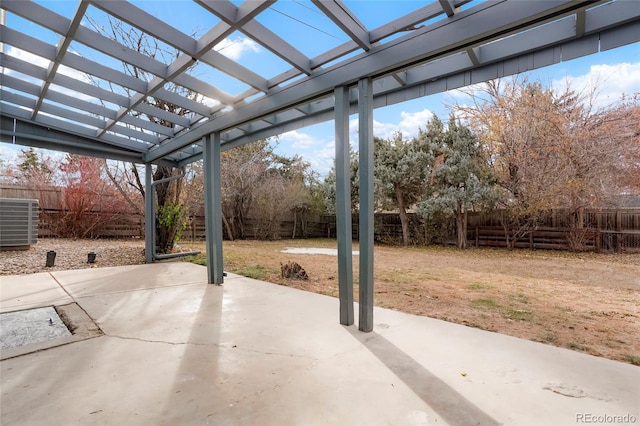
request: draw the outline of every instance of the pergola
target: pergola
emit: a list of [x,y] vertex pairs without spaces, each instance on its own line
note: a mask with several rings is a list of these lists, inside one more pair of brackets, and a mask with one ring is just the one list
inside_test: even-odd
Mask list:
[[[631,0],[443,0],[411,3],[412,10],[377,27],[368,28],[348,0],[316,0],[296,2],[317,13],[341,35],[338,44],[312,58],[296,47],[297,41],[280,36],[275,29],[261,23],[264,14],[272,13],[279,3],[274,0],[248,0],[239,4],[226,0],[194,0],[200,14],[206,14],[212,24],[198,39],[145,11],[140,4],[109,0],[80,0],[71,18],[52,11],[50,4],[21,0],[3,0],[0,45],[1,78],[0,89],[1,141],[111,159],[129,161],[146,165],[146,194],[152,194],[152,163],[181,167],[193,161],[204,159],[208,283],[223,283],[220,151],[328,120],[335,120],[340,323],[354,324],[350,201],[348,115],[359,114],[360,205],[359,330],[373,330],[373,109],[549,65],[640,41],[640,2]],[[165,63],[102,35],[86,24],[86,18],[95,12],[131,26],[179,53],[173,62]],[[285,70],[274,75],[247,66],[221,53],[216,47],[232,34],[239,34],[259,44],[282,62]],[[214,79],[189,73],[197,65],[204,65],[241,84],[242,91],[230,94]],[[146,197],[146,260],[153,263],[153,197]],[[158,99],[189,112],[181,115],[152,106],[148,99]],[[77,54],[73,46],[83,46],[109,59],[102,62]],[[31,23],[55,35],[55,42],[48,42],[29,32]],[[138,78],[122,71],[123,64],[140,69],[153,78]],[[43,61],[28,61],[13,51],[27,52]],[[103,84],[94,84],[73,75],[86,75]],[[10,25],[11,17],[30,25]],[[160,118],[163,124],[147,119],[151,116]],[[372,0],[367,7],[377,8]]]

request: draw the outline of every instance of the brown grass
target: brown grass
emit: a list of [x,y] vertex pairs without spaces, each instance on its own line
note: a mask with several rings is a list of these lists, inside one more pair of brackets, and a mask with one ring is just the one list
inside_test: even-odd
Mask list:
[[[418,315],[422,315],[566,348],[633,364],[640,365],[640,254],[604,255],[564,252],[492,249],[471,249],[460,251],[452,248],[376,246],[374,251],[375,305]],[[224,242],[224,270],[279,284],[337,297],[337,260],[336,256],[281,253],[287,247],[309,247],[336,248],[335,240],[314,240],[246,241]],[[280,264],[290,261],[298,262],[311,278],[307,281],[281,279]],[[358,257],[354,256],[355,297],[357,301]],[[203,250],[203,244],[182,244]]]

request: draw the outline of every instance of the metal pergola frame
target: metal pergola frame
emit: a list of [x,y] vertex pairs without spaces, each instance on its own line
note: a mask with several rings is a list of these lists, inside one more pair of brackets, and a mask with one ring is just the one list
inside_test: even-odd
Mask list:
[[[640,2],[627,0],[486,0],[440,0],[426,3],[408,14],[369,30],[342,0],[311,0],[312,5],[347,35],[347,41],[311,59],[256,19],[277,2],[273,0],[246,1],[238,6],[228,0],[194,0],[218,22],[196,40],[127,1],[81,0],[71,20],[35,2],[20,0],[2,0],[0,10],[20,17],[60,35],[57,45],[48,44],[2,22],[0,46],[11,46],[49,61],[46,68],[8,54],[1,47],[0,141],[145,164],[147,193],[151,194],[151,164],[162,164],[178,167],[204,159],[208,281],[217,284],[223,283],[220,178],[220,151],[325,121],[335,120],[340,307],[340,323],[354,323],[348,167],[349,152],[348,115],[356,112],[360,118],[359,139],[360,171],[360,330],[369,331],[373,328],[373,151],[372,109],[546,66],[640,41]],[[167,65],[110,39],[81,24],[90,6],[150,35],[181,53]],[[249,37],[287,63],[290,69],[274,77],[261,75],[216,51],[214,47],[235,31]],[[196,63],[204,63],[243,82],[249,89],[232,96],[210,82],[192,76],[187,71]],[[79,43],[153,75],[146,81],[68,51],[72,43]],[[62,66],[126,88],[129,96],[81,81],[58,71]],[[146,197],[146,261],[152,262],[153,202]],[[144,101],[153,97],[188,110],[187,116],[161,110]],[[217,102],[212,106],[166,89],[172,83]],[[52,85],[90,96],[100,102],[90,102],[52,89]],[[147,115],[159,116],[168,126],[143,118]]]

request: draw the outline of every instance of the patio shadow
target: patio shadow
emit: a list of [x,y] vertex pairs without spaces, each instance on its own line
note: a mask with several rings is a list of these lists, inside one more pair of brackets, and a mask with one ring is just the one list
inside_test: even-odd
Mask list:
[[375,332],[363,333],[354,329],[349,329],[354,336],[358,340],[417,395],[445,420],[449,424],[453,426],[458,425],[462,426],[473,425],[493,426],[501,424],[491,417],[428,370],[414,359],[388,340]]

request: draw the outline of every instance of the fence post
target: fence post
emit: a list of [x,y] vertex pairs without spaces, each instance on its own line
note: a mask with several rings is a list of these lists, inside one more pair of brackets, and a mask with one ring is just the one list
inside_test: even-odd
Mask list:
[[621,251],[621,235],[620,231],[622,230],[622,222],[621,211],[617,209],[615,216],[615,228],[616,232],[615,237],[614,249],[616,253],[620,253]]
[[535,231],[529,231],[529,248],[532,249],[533,249],[534,245],[533,244],[533,232]]

